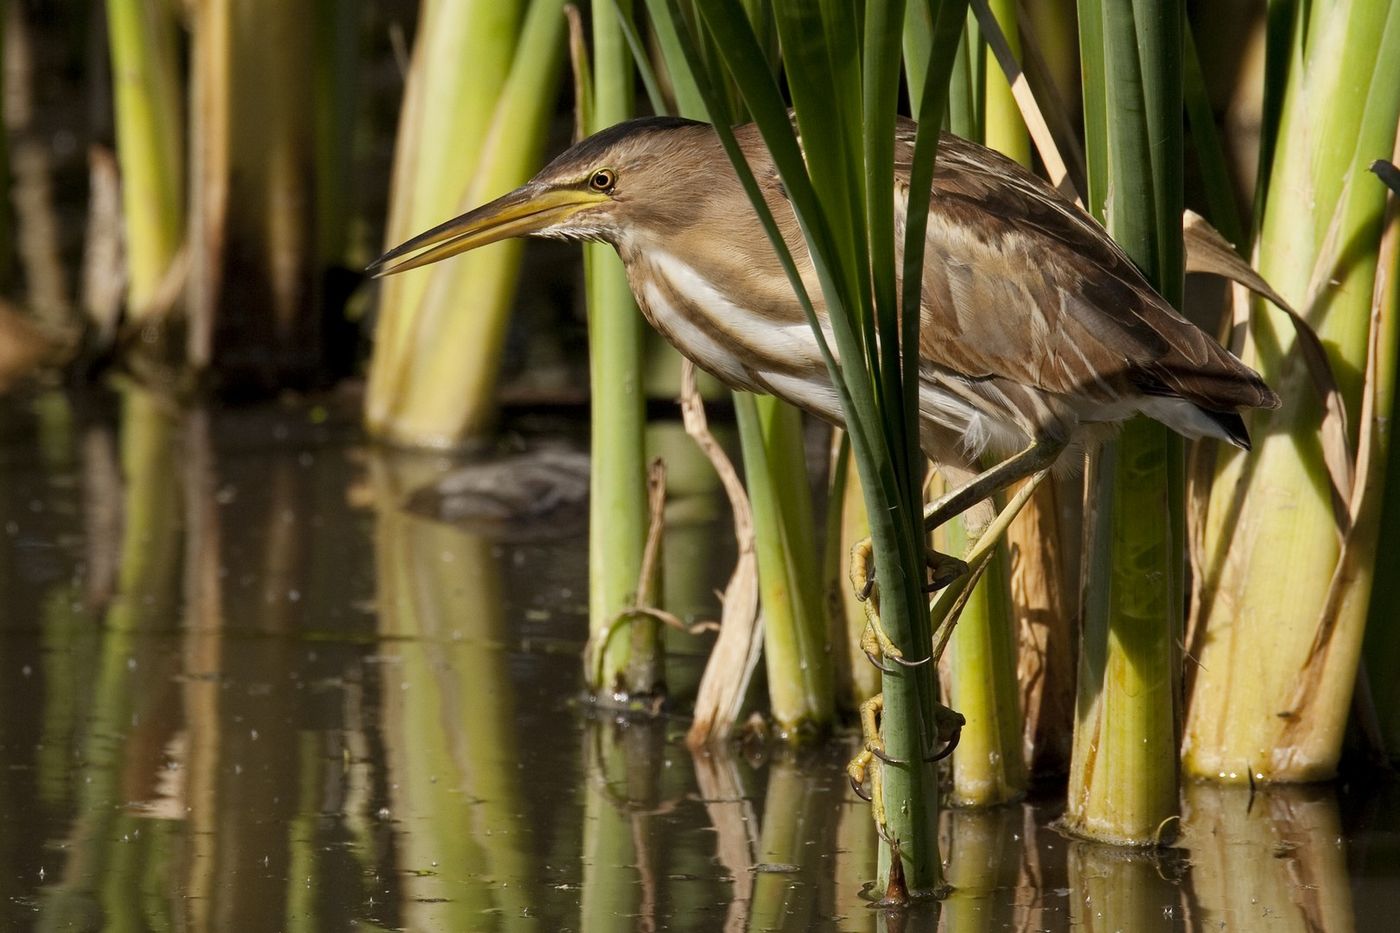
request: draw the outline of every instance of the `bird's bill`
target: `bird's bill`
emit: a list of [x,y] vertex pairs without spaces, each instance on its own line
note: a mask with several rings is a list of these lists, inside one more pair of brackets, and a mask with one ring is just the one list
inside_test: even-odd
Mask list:
[[606,198],[593,192],[567,189],[541,189],[528,184],[414,237],[387,252],[369,266],[368,271],[378,277],[421,267],[475,248],[510,238],[530,235],[562,222],[581,210]]

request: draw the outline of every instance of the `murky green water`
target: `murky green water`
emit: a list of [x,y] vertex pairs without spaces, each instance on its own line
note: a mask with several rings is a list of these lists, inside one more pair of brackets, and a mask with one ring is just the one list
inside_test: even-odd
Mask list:
[[[878,914],[861,896],[875,869],[869,813],[844,782],[845,746],[769,757],[693,758],[681,742],[682,721],[619,723],[578,706],[586,573],[582,524],[567,505],[526,525],[481,521],[470,531],[422,518],[401,507],[410,493],[452,466],[443,459],[381,455],[363,444],[350,402],[204,414],[174,411],[148,399],[69,401],[51,394],[0,406],[0,930],[11,930],[812,930],[1140,930],[1359,931],[1400,929],[1400,794],[1387,782],[1262,793],[1188,788],[1183,849],[1173,858],[1134,857],[1066,840],[1053,831],[1054,803],[945,814],[944,850],[953,897],[909,914]],[[701,492],[677,500],[676,565],[703,571],[667,579],[674,601],[702,610],[726,570]],[[672,686],[683,696],[699,662],[683,643]]]

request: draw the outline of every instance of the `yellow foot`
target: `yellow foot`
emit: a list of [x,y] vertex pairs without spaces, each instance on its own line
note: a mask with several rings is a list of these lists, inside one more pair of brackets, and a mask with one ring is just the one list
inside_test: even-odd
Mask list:
[[[883,763],[901,764],[885,755],[879,729],[879,717],[883,709],[883,694],[877,694],[861,704],[859,709],[863,741],[862,749],[847,765],[847,773],[856,794],[871,804],[877,828],[882,837],[887,835],[881,769]],[[868,782],[870,790],[867,794],[863,786]]]
[[[884,765],[903,765],[908,763],[886,755],[880,732],[880,720],[884,705],[883,694],[878,694],[861,704],[859,711],[863,741],[862,748],[845,767],[853,789],[857,795],[871,804],[872,814],[880,837],[889,841],[883,792],[882,770]],[[958,744],[965,719],[960,713],[937,703],[935,710],[935,725],[940,747],[922,759],[928,763],[937,762],[951,754]]]
[[[875,593],[876,578],[873,557],[873,541],[869,536],[853,545],[851,555],[850,578],[858,599],[864,602],[870,599]],[[929,576],[924,586],[925,591],[931,593],[942,589],[964,574],[968,572],[968,564],[959,558],[930,549],[925,553]]]
[[[882,662],[882,657],[905,667],[916,667],[928,662],[929,656],[917,661],[908,661],[884,630],[879,620],[879,594],[874,585],[873,550],[871,539],[867,538],[855,544],[852,550],[850,574],[852,584],[857,596],[863,603],[866,620],[860,639],[860,647],[871,663],[885,673],[891,673],[896,669]],[[945,557],[930,551],[930,557]],[[956,561],[957,565],[966,568],[962,561]]]

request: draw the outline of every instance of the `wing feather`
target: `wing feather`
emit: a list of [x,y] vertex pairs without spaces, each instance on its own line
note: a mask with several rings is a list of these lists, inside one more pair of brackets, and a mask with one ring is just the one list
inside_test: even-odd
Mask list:
[[[1212,412],[1278,405],[1277,397],[1252,371],[1158,296],[1129,258],[1091,217],[1015,162],[981,146],[945,133],[941,138],[931,198],[920,349],[927,361],[970,377],[1003,379],[1058,394],[1111,403],[1141,395],[1180,397]],[[900,154],[906,161],[912,154],[912,124],[903,124],[900,133]]]

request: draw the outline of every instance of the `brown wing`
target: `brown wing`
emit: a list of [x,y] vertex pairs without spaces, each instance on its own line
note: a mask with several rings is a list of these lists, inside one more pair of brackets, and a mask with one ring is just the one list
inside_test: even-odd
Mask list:
[[[1181,397],[1205,409],[1226,412],[1248,407],[1277,407],[1278,397],[1249,369],[1157,296],[1128,257],[1095,221],[1049,186],[1016,163],[984,147],[944,133],[940,140],[927,236],[921,352],[932,363],[973,378],[997,377],[1055,393],[1113,403],[1143,394]],[[911,124],[902,127],[903,156],[910,156]]]

